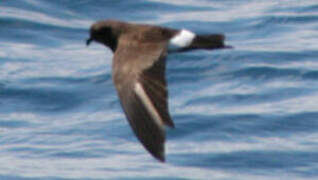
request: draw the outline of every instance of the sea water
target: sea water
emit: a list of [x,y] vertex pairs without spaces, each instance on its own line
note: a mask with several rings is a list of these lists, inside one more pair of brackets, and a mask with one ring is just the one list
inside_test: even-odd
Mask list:
[[[229,0],[225,1],[211,0],[108,0],[102,1],[72,0],[0,0],[0,180],[45,180],[164,179],[187,179],[244,180],[248,179],[267,180],[313,180],[318,179],[318,2],[314,0]],[[100,19],[112,19],[165,26],[178,29],[188,29],[197,33],[224,33],[226,37],[226,44],[233,46],[233,49],[211,51],[201,50],[168,55],[166,76],[169,92],[169,109],[176,128],[167,130],[166,155],[167,162],[163,164],[155,160],[142,146],[135,137],[128,124],[121,108],[111,78],[112,52],[96,42],[86,48],[85,41],[89,36],[89,26]]]

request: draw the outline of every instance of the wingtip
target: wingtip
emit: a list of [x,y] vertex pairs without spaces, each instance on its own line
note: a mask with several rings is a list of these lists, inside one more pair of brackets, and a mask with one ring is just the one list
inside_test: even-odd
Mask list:
[[164,152],[160,152],[159,154],[153,156],[160,162],[165,163],[166,159],[165,161],[165,157]]
[[165,161],[165,157],[163,157],[160,159],[158,160],[162,163],[165,163],[166,159]]
[[150,151],[150,150],[146,148],[154,158],[160,162],[164,163],[166,161],[165,159],[165,155],[164,146],[160,147],[162,148],[157,149],[154,151]]

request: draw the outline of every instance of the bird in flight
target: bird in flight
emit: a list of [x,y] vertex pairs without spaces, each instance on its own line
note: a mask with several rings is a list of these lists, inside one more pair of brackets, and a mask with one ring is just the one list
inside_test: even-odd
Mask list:
[[90,36],[87,40],[86,44],[88,45],[93,41],[103,44],[111,49],[114,54],[112,68],[112,78],[124,112],[133,131],[146,150],[157,159],[164,163],[165,159],[164,151],[165,133],[165,125],[174,129],[174,124],[169,114],[167,85],[165,75],[166,56],[170,53],[175,53],[198,49],[206,49],[210,50],[215,49],[230,48],[223,43],[225,38],[223,34],[202,34],[198,35],[188,30],[184,29],[180,30],[157,26],[142,24],[129,23],[115,20],[99,21],[93,24],[90,29]]

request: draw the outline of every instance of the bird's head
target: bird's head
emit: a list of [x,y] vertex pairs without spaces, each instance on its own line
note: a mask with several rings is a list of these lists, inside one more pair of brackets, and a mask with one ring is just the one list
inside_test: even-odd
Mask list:
[[120,22],[111,20],[107,20],[105,21],[100,21],[93,24],[90,29],[90,36],[87,40],[86,43],[87,47],[92,41],[95,41],[103,44],[107,46],[113,51],[117,50],[116,49],[119,36],[120,35],[122,30],[121,26],[123,26],[124,25]]

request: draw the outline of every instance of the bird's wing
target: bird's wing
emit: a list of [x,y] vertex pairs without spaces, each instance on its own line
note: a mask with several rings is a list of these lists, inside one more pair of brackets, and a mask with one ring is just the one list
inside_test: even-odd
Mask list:
[[122,107],[131,126],[135,134],[146,149],[156,158],[164,162],[164,146],[165,136],[164,125],[171,127],[175,127],[169,115],[167,98],[168,94],[166,85],[165,74],[165,67],[166,47],[166,43],[150,43],[152,42],[139,43],[132,41],[123,41],[118,44],[118,46],[114,56],[113,65],[113,80],[119,96]]

